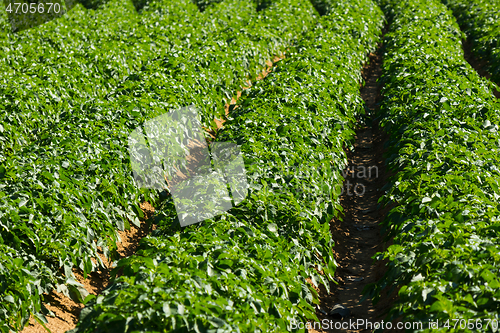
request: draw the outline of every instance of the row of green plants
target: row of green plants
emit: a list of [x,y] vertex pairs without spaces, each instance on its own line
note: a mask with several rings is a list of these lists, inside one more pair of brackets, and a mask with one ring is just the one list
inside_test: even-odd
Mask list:
[[2,10],[0,12],[0,40],[3,40],[7,35],[8,31],[10,31],[10,27],[8,23],[8,16],[6,11]]
[[322,284],[328,289],[336,268],[332,250],[333,243],[328,222],[341,211],[338,194],[343,182],[341,173],[347,162],[344,147],[352,144],[356,119],[365,112],[359,92],[362,65],[366,60],[367,53],[375,49],[383,23],[383,16],[378,6],[368,0],[351,1],[337,1],[329,6],[329,14],[319,20],[314,30],[308,32],[268,76],[245,91],[217,140],[236,143],[241,146],[250,185],[248,197],[238,206],[215,218],[181,229],[178,225],[172,201],[168,199],[161,202],[156,214],[157,228],[153,234],[142,239],[139,253],[118,262],[111,285],[100,295],[88,301],[74,332],[279,332],[292,331],[292,321],[303,322],[316,318],[314,305],[318,295],[306,279],[316,286]]
[[472,43],[473,51],[480,61],[486,61],[488,66],[488,70],[492,75],[492,79],[500,85],[500,0],[474,0],[470,1],[458,0],[443,0],[444,4],[453,11],[460,25],[465,33]]
[[[138,16],[129,2],[121,3],[114,1],[99,11],[84,10],[80,5],[60,22],[52,22],[43,28],[20,34],[15,34],[3,45],[1,65],[5,83],[13,87],[5,91],[14,107],[13,111],[21,117],[13,125],[25,124],[29,128],[62,112],[63,106],[48,114],[36,114],[22,104],[18,106],[15,102],[21,97],[27,98],[30,105],[53,103],[62,100],[69,103],[68,108],[79,106],[81,101],[109,99],[115,97],[117,89],[126,90],[145,72],[160,69],[166,74],[181,76],[184,84],[201,84],[223,94],[226,100],[246,82],[248,73],[253,80],[272,56],[284,52],[288,44],[308,26],[313,17],[310,12],[299,13],[298,8],[288,8],[279,13],[276,6],[264,12],[257,13],[255,5],[250,2],[234,3],[230,6],[215,6],[203,15],[189,1],[160,4],[156,2],[150,6],[148,12]],[[205,97],[202,118],[204,125],[209,128],[214,118],[223,116],[224,99],[215,100]],[[37,86],[47,87],[38,77],[50,80],[54,88],[47,91],[37,91]],[[62,76],[61,71],[65,71],[63,86],[58,78],[51,74]],[[41,101],[31,100],[30,90]],[[296,25],[290,22],[292,16],[298,16]],[[240,14],[233,18],[229,8]],[[199,77],[190,77],[193,71],[200,73]],[[231,64],[231,70],[226,70],[226,63]],[[67,88],[67,81],[76,83]],[[215,23],[207,18],[215,16]],[[30,138],[37,135],[30,132]],[[23,136],[21,142],[29,139]],[[171,80],[164,84],[174,84]],[[105,26],[100,22],[109,22]]]
[[439,1],[417,0],[381,0],[381,6],[390,23],[390,29],[385,38],[383,73],[382,81],[384,85],[380,116],[381,123],[389,135],[388,150],[388,163],[395,175],[391,179],[384,201],[391,209],[383,225],[388,240],[392,238],[392,245],[383,253],[378,254],[378,260],[388,260],[387,273],[378,283],[367,288],[366,295],[377,301],[384,290],[390,294],[396,290],[398,295],[390,310],[389,319],[423,323],[423,331],[435,331],[436,327],[429,327],[429,322],[439,322],[439,330],[450,332],[497,331],[500,309],[500,240],[499,236],[500,160],[500,135],[498,126],[500,119],[500,105],[492,94],[493,84],[480,77],[464,59],[461,44],[463,34],[451,12]]
[[103,265],[98,255],[101,250],[107,258],[114,259],[119,230],[129,229],[131,223],[138,225],[143,214],[137,203],[145,199],[153,203],[159,199],[159,192],[139,189],[134,184],[127,150],[128,134],[146,120],[175,108],[192,104],[201,109],[204,125],[210,128],[214,117],[224,114],[224,104],[247,80],[255,77],[273,55],[281,53],[315,22],[315,11],[307,1],[277,0],[259,12],[253,2],[228,1],[208,7],[203,13],[190,1],[154,1],[138,15],[131,2],[110,1],[97,11],[88,10],[78,4],[64,16],[41,26],[14,34],[8,33],[0,42],[0,176],[0,331],[5,332],[21,329],[32,315],[44,323],[46,312],[39,297],[55,288],[80,302],[88,294],[74,279],[72,269],[81,269],[85,276]]

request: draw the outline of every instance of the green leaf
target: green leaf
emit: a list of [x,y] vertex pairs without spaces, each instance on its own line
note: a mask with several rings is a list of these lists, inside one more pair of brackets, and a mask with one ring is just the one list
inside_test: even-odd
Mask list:
[[9,295],[5,296],[3,298],[4,301],[12,303],[15,303],[15,300],[13,296]]
[[448,314],[452,314],[453,312],[453,303],[448,300],[444,298],[442,298],[437,301],[433,303],[429,311],[432,312],[443,312]]

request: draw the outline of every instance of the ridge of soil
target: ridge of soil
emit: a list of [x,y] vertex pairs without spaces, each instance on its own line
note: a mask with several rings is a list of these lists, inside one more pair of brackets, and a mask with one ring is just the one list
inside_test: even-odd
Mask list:
[[[53,333],[63,333],[76,327],[79,315],[84,305],[75,302],[61,293],[54,290],[49,294],[44,296],[43,303],[49,311],[53,312],[54,316],[46,315],[47,321],[46,327]],[[87,275],[86,280],[81,271],[74,269],[73,272],[78,282],[82,284],[87,291],[91,294],[98,295],[109,285],[112,261],[110,262],[100,253],[100,258],[107,267],[103,270],[99,270]],[[127,257],[136,253],[140,240],[152,231],[148,229],[146,221],[141,221],[141,227],[137,228],[131,224],[131,229],[127,231],[117,231],[121,239],[121,243],[117,243],[117,251],[119,255],[119,259]],[[255,79],[257,80],[264,79],[272,70],[275,63],[285,58],[285,53],[274,56],[272,60],[266,61],[266,65]],[[32,317],[29,319],[29,325],[24,328],[20,333],[46,333],[45,328]],[[252,86],[252,80],[246,80],[247,85],[242,87],[242,91],[237,91],[236,96],[231,99],[225,106],[225,113],[227,117],[241,96],[243,90],[248,89]],[[147,202],[139,204],[145,215],[145,220],[149,219],[154,213],[154,207]],[[226,119],[215,119],[217,126],[217,130],[221,129]],[[214,130],[205,128],[214,140],[217,134]],[[153,231],[156,226],[152,226]],[[96,263],[95,258],[92,262]]]
[[479,59],[473,54],[472,49],[472,44],[469,38],[462,40],[462,46],[464,53],[464,58],[479,75],[489,80],[494,83],[497,88],[493,90],[493,94],[496,98],[500,98],[500,88],[496,82],[491,81],[491,74],[487,71],[488,65],[488,61],[483,59]]
[[[384,252],[390,242],[384,244],[380,225],[391,207],[379,208],[378,201],[383,194],[382,187],[387,183],[390,172],[386,170],[383,145],[388,138],[373,119],[379,107],[381,84],[377,82],[382,73],[382,57],[380,45],[377,52],[369,54],[369,64],[364,66],[362,74],[366,85],[360,89],[361,95],[366,104],[368,124],[360,126],[356,131],[354,151],[347,151],[348,163],[344,185],[344,190],[340,198],[340,202],[344,210],[342,219],[336,217],[329,225],[335,243],[333,250],[337,264],[335,280],[338,284],[331,282],[329,295],[323,285],[319,289],[319,305],[316,312],[319,322],[309,322],[309,333],[342,332],[352,333],[357,332],[370,332],[370,329],[335,329],[335,322],[339,325],[345,322],[362,320],[374,323],[382,321],[384,316],[397,293],[383,295],[375,307],[370,299],[360,302],[364,287],[379,280],[385,274],[385,262],[371,259],[378,252]],[[350,309],[350,315],[342,320],[327,314],[337,303]]]

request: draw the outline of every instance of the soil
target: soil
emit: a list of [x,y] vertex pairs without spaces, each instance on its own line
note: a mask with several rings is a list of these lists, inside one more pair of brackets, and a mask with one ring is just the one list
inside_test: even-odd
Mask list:
[[[384,243],[380,230],[380,225],[390,208],[381,208],[378,202],[383,193],[382,188],[387,182],[390,175],[384,164],[384,143],[387,138],[376,122],[372,120],[379,107],[381,85],[377,82],[382,72],[382,57],[380,51],[369,55],[370,60],[363,70],[365,86],[361,88],[361,95],[365,102],[368,111],[367,124],[359,127],[356,132],[354,150],[347,152],[349,164],[345,171],[346,175],[343,194],[341,195],[340,202],[344,210],[342,219],[338,218],[331,221],[330,228],[335,244],[333,249],[338,266],[335,275],[336,283],[331,282],[329,295],[324,287],[320,288],[320,302],[316,312],[320,323],[309,322],[311,326],[310,333],[325,332],[371,332],[371,329],[365,329],[365,325],[343,329],[334,328],[344,322],[363,320],[374,324],[383,320],[396,294],[388,295],[383,294],[380,300],[375,307],[370,299],[360,302],[364,287],[379,280],[385,274],[385,262],[373,260],[374,255],[385,250],[390,243]],[[337,303],[350,310],[350,315],[342,320],[327,314]]]
[[[52,333],[63,333],[71,329],[75,328],[81,310],[85,306],[75,302],[61,293],[54,291],[49,294],[44,296],[44,303],[48,310],[53,312],[54,316],[47,315],[48,324],[45,324]],[[108,286],[110,279],[111,263],[104,256],[100,255],[101,259],[107,268],[89,274],[85,280],[81,271],[75,270],[73,271],[77,279],[90,294],[98,295]],[[141,220],[141,227],[137,228],[132,225],[130,230],[126,231],[117,231],[122,241],[117,246],[117,251],[121,259],[133,255],[137,250],[140,240],[150,232],[146,222]],[[21,333],[45,333],[47,332],[42,325],[37,322],[34,318],[30,318],[29,324]],[[139,205],[145,214],[145,221],[152,216],[154,212],[154,208],[147,201]]]
[[[491,79],[491,74],[487,70],[488,66],[488,62],[486,60],[477,58],[472,51],[472,44],[469,39],[462,40],[462,45],[464,53],[464,57],[469,64],[474,68],[479,75],[489,80]],[[492,92],[497,97],[495,98],[500,98],[500,87],[497,84],[496,88],[498,88]]]

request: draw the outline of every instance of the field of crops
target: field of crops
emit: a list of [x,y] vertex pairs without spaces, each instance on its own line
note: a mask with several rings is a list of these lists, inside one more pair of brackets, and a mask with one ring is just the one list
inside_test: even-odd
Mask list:
[[384,96],[381,108],[384,126],[389,134],[390,165],[397,173],[392,179],[386,200],[399,204],[389,212],[385,225],[389,237],[394,237],[394,243],[383,256],[391,261],[384,278],[372,292],[376,298],[379,289],[389,285],[399,286],[399,298],[392,310],[393,318],[401,316],[409,320],[450,322],[450,331],[464,331],[464,325],[455,327],[453,319],[466,320],[469,331],[490,331],[492,328],[475,329],[476,322],[486,325],[487,320],[498,320],[500,288],[499,272],[500,264],[500,243],[498,238],[499,194],[499,150],[500,138],[498,130],[500,105],[492,93],[492,85],[477,74],[464,59],[460,43],[462,34],[455,20],[447,8],[438,1],[383,1],[384,11],[390,14],[391,27],[385,38],[386,54],[384,61]]
[[500,82],[500,1],[496,0],[490,1],[457,1],[452,0],[443,2],[447,7],[453,11],[457,18],[466,35],[471,39],[473,50],[477,57],[485,62],[489,73],[497,83]]
[[[19,332],[35,322],[45,328],[54,315],[45,304],[54,290],[84,306],[71,332],[283,332],[308,330],[291,323],[317,322],[326,295],[334,295],[339,284],[336,243],[332,237],[332,220],[340,221],[345,213],[345,173],[359,128],[377,122],[387,137],[383,157],[393,175],[380,192],[378,211],[387,211],[379,228],[389,245],[372,259],[384,262],[384,274],[376,283],[367,284],[363,296],[376,303],[392,294],[387,311],[376,313],[387,320],[425,323],[419,331],[435,331],[427,323],[440,321],[441,329],[453,332],[498,331],[500,304],[500,131],[500,101],[492,94],[500,80],[499,1],[419,0],[247,0],[65,1],[63,16],[13,32],[12,15],[0,10],[0,332]],[[239,145],[249,187],[245,200],[226,212],[187,227],[181,227],[167,182],[163,191],[141,188],[133,172],[128,148],[130,132],[157,116],[188,106],[195,106],[211,148],[221,141]],[[370,53],[383,58],[377,113],[368,112],[360,92]],[[149,231],[134,254],[122,259],[117,251],[121,234],[146,225]],[[110,271],[111,281],[100,294],[89,293],[81,283],[95,271]],[[479,75],[465,59],[461,42],[468,37],[476,60],[484,64],[491,81]],[[145,201],[155,207],[154,215],[148,219],[141,207]]]

